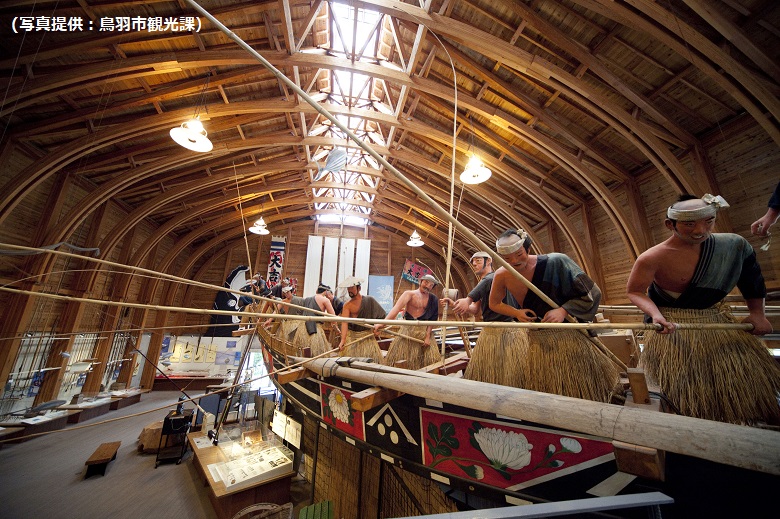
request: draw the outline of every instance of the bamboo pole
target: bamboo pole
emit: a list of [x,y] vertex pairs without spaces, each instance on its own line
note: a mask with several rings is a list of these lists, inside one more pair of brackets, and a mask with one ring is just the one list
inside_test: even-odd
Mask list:
[[360,362],[352,362],[349,367],[342,365],[343,359],[332,358],[308,361],[302,359],[306,368],[322,375],[337,376],[374,386],[379,386],[438,401],[518,419],[709,460],[720,463],[776,475],[780,475],[780,433],[774,431],[603,403],[497,385],[418,372],[411,372]]
[[[0,248],[52,254],[78,258],[122,269],[188,284],[194,286],[232,293],[241,296],[250,297],[257,300],[279,304],[324,316],[332,315],[326,312],[318,311],[283,300],[258,296],[248,292],[237,291],[224,287],[195,281],[139,267],[129,266],[114,262],[56,250],[0,243]],[[126,306],[149,309],[175,311],[188,311],[184,308],[127,303],[115,304],[108,301],[101,301],[75,297],[61,296],[55,298],[59,299],[117,306]],[[275,312],[270,314],[247,312],[191,309],[196,311],[191,313],[251,316],[265,318],[277,318],[283,315]],[[17,293],[36,295],[43,297],[51,297],[56,295],[51,294],[13,289],[7,286],[1,286],[0,290]],[[387,330],[388,333],[408,339],[423,344],[422,340]],[[284,318],[298,317],[285,315]],[[392,322],[397,325],[397,320]]]
[[165,279],[203,288],[211,289],[217,291],[222,291],[266,302],[279,302],[278,300],[256,295],[249,292],[243,292],[225,287],[221,285],[214,285],[144,268],[110,261],[58,250],[35,247],[31,247],[5,243],[0,243],[0,250],[5,249],[16,250],[30,252],[37,252],[43,254],[53,254],[70,258],[76,258],[127,271],[128,270],[135,273],[144,274],[156,279]]
[[[308,312],[313,313],[318,316],[332,316],[334,315],[323,311],[316,310],[282,300],[280,301],[276,301],[276,303],[289,306],[288,307],[304,310]],[[412,337],[390,330],[386,327],[381,330],[389,334],[422,344],[424,344],[423,340]],[[295,317],[290,315],[276,313],[275,316],[284,318]],[[241,315],[253,315],[252,313],[242,312]],[[400,326],[397,320],[393,320],[396,326]],[[410,322],[415,322],[413,321],[404,321],[404,325]],[[365,324],[366,327],[373,327],[373,324],[369,325]],[[363,324],[365,323],[358,322],[358,324]],[[319,322],[320,322],[320,319],[315,319]]]
[[[406,320],[403,325],[422,326],[444,326],[477,328],[494,327],[511,327],[535,329],[553,329],[606,330],[619,329],[642,330],[661,330],[661,326],[653,323],[539,323],[467,321],[432,321]],[[270,313],[244,312],[136,303],[108,301],[104,300],[31,291],[0,286],[0,291],[68,301],[77,301],[105,306],[116,306],[208,315],[225,315],[248,316],[262,318],[277,318],[280,314]],[[381,324],[386,325],[397,325],[399,320],[383,319],[346,318],[345,317],[327,315],[320,316],[288,315],[285,319],[325,322],[350,322],[367,325]],[[719,330],[733,329],[749,331],[753,329],[753,325],[748,323],[676,323],[677,329],[698,330]]]

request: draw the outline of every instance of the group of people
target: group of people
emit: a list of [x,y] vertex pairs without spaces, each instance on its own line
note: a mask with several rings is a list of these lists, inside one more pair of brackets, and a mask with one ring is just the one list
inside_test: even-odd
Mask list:
[[[439,298],[431,292],[438,282],[432,275],[421,276],[419,289],[405,291],[390,312],[386,312],[376,299],[361,292],[363,280],[350,275],[338,285],[346,290],[350,300],[343,302],[335,297],[331,287],[323,284],[319,285],[314,296],[304,298],[294,295],[294,288],[288,278],[284,279],[270,291],[270,298],[263,308],[263,314],[274,308],[281,316],[326,314],[359,319],[395,319],[402,311],[405,319],[433,321],[439,317]],[[341,355],[365,358],[392,365],[404,361],[407,368],[416,369],[436,361],[439,357],[435,348],[430,348],[433,326],[428,326],[424,331],[414,326],[402,326],[398,332],[392,332],[396,338],[390,346],[385,359],[377,340],[383,325],[370,325],[345,321],[340,328],[340,341],[337,347]],[[313,356],[325,354],[332,349],[321,322],[314,320],[303,320],[281,319],[276,335],[290,344],[295,351],[308,346]],[[273,318],[268,318],[262,324],[267,328],[272,322]]]
[[[683,415],[741,424],[780,423],[780,368],[758,337],[773,331],[764,311],[766,287],[755,253],[748,240],[734,233],[712,233],[718,211],[729,206],[722,197],[681,195],[667,210],[665,225],[671,236],[638,256],[627,281],[627,298],[646,314],[646,321],[657,325],[657,330],[646,332],[641,367],[675,410]],[[570,315],[578,321],[592,321],[602,295],[593,281],[569,258],[563,254],[529,255],[530,239],[523,231],[509,230],[496,241],[496,252],[522,276],[522,281],[502,267],[493,273],[488,252],[475,253],[470,262],[481,282],[466,298],[449,302],[456,314],[477,314],[481,309],[483,321],[505,320],[506,315],[517,321],[563,322]],[[603,393],[614,374],[614,367],[600,360],[596,350],[587,350],[587,340],[574,340],[576,331],[547,330],[526,332],[529,340],[523,339],[523,332],[513,331],[513,337],[502,337],[494,347],[491,337],[503,331],[487,333],[482,332],[465,377],[573,396],[580,390],[578,383],[602,384],[595,393]],[[737,322],[723,300],[737,286],[747,304],[748,316],[741,321],[752,326],[748,332],[719,324]],[[780,183],[765,215],[751,226],[754,234],[765,237],[780,214]],[[556,389],[549,386],[572,371],[583,373],[580,381],[575,377]],[[538,292],[548,296],[558,308],[543,301]],[[566,344],[576,361],[565,353]],[[678,323],[695,324],[686,329]]]
[[[671,236],[639,255],[628,277],[627,298],[646,314],[646,321],[657,324],[656,331],[646,331],[641,363],[651,383],[656,383],[672,408],[684,415],[729,422],[750,424],[780,422],[780,369],[758,337],[773,330],[764,312],[766,286],[755,254],[747,239],[733,233],[712,233],[718,211],[729,206],[721,197],[683,195],[667,209],[665,224]],[[404,291],[388,313],[373,297],[361,293],[361,279],[349,277],[338,286],[346,289],[350,299],[338,305],[329,286],[321,285],[313,298],[296,298],[282,287],[282,295],[294,304],[287,312],[302,312],[301,307],[350,318],[395,320],[402,311],[405,320],[437,321],[440,302],[448,305],[457,316],[480,315],[484,322],[529,322],[552,323],[593,321],[602,297],[599,287],[569,256],[559,253],[531,255],[532,238],[523,230],[509,229],[497,238],[495,253],[479,250],[469,260],[479,282],[465,298],[440,300],[433,292],[438,282],[431,274],[420,277],[418,289]],[[566,327],[527,328],[500,325],[482,328],[464,378],[607,402],[619,384],[619,368],[590,333]],[[432,342],[432,326],[400,326],[384,357],[375,338],[387,325],[372,325],[354,321],[342,323],[338,354],[372,359],[387,364],[419,369],[439,360],[438,348]],[[746,300],[749,315],[742,321],[753,326],[748,332],[727,327],[713,331],[707,325],[736,322],[723,300],[737,286]],[[330,346],[316,323],[309,322],[293,331],[311,347],[314,355],[326,352]],[[754,234],[765,237],[780,213],[780,183],[765,215],[751,226]],[[517,273],[492,266],[495,257],[503,258]],[[687,329],[677,323],[697,323]]]

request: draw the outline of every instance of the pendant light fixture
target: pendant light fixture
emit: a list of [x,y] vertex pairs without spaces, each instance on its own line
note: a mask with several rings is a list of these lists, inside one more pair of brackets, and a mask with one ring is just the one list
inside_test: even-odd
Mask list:
[[[470,138],[469,151],[471,152],[471,156],[464,170],[459,177],[461,182],[465,184],[474,185],[479,184],[488,180],[492,174],[491,170],[486,167],[478,156],[472,151],[474,147],[473,138],[474,133],[472,126],[470,134]],[[469,116],[469,122],[471,127],[471,116]]]
[[490,178],[491,172],[476,155],[472,155],[466,167],[460,175],[460,181],[466,184],[480,184]]
[[191,119],[184,122],[178,127],[172,128],[169,133],[172,139],[178,144],[190,150],[198,152],[210,152],[213,148],[213,143],[207,138],[207,133],[200,120],[200,113],[201,107],[205,108],[205,94],[209,83],[210,73],[206,75],[206,80],[200,94],[196,105],[194,114]]
[[418,230],[414,230],[410,237],[409,241],[407,243],[408,246],[413,247],[419,247],[424,245],[424,243],[421,238],[417,231]]
[[266,235],[270,233],[264,220],[262,216],[247,230],[255,234],[262,235]]

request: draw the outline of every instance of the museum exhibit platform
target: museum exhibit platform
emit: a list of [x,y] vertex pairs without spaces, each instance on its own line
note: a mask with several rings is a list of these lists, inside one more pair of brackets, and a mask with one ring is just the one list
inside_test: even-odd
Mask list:
[[112,399],[108,397],[104,397],[89,401],[82,401],[78,403],[60,406],[58,409],[75,411],[77,412],[68,416],[67,423],[79,423],[106,414],[110,409]]
[[149,391],[148,389],[128,389],[130,390],[111,391],[111,397],[110,410],[117,410],[140,402],[141,395]]
[[80,410],[62,409],[50,411],[43,415],[34,417],[26,418],[19,421],[0,423],[0,427],[16,430],[9,433],[2,439],[9,440],[9,443],[20,443],[26,441],[30,436],[42,433],[58,430],[64,428],[72,417],[80,414]]
[[220,445],[213,445],[205,431],[189,433],[187,438],[192,448],[194,466],[208,488],[208,496],[219,519],[229,519],[246,507],[259,502],[282,504],[290,502],[290,485],[294,474],[292,452],[279,442],[270,439],[272,435],[267,431],[236,428],[232,430],[224,429],[220,431]]

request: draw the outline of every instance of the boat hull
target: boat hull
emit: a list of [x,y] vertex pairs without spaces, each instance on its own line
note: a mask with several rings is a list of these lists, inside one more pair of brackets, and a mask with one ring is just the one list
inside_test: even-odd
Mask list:
[[[767,511],[775,509],[774,493],[780,484],[780,476],[670,452],[665,453],[664,481],[633,476],[619,472],[611,439],[558,428],[404,393],[368,409],[357,410],[353,403],[354,395],[378,388],[336,376],[323,376],[308,372],[309,376],[282,384],[275,382],[286,399],[334,436],[383,461],[441,484],[448,496],[470,503],[468,496],[478,496],[483,503],[482,507],[584,499],[600,496],[660,491],[674,498],[675,504],[661,506],[663,517],[733,516],[774,517]],[[286,365],[284,356],[261,341],[268,369],[282,369]],[[608,513],[613,517],[647,517],[647,510],[625,509]],[[695,445],[700,439],[689,438]]]
[[[371,388],[363,384],[336,377],[313,376],[278,385],[281,392],[292,404],[320,423],[323,429],[362,450],[387,462],[456,490],[501,504],[554,501],[595,497],[589,490],[618,473],[611,440],[544,426],[412,395],[405,394],[365,411],[357,411],[351,403],[352,396]],[[265,363],[278,369],[284,367],[283,358],[264,345]]]

